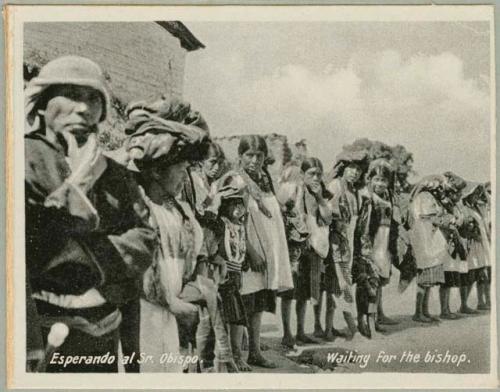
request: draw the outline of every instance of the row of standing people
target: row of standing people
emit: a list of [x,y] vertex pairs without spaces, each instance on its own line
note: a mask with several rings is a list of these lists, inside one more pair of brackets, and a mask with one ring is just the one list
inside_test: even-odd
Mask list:
[[[180,355],[195,351],[200,357],[199,371],[249,371],[254,366],[272,368],[277,365],[263,356],[260,334],[263,312],[276,312],[276,296],[280,294],[284,332],[283,344],[290,346],[315,341],[304,333],[306,303],[312,300],[315,316],[315,335],[330,341],[341,332],[332,327],[334,309],[342,310],[348,328],[347,339],[358,331],[370,337],[373,323],[376,329],[394,322],[382,313],[382,286],[388,282],[392,265],[402,268],[395,245],[402,224],[395,219],[394,173],[387,161],[377,160],[369,164],[365,152],[346,153],[339,155],[330,179],[324,184],[322,162],[313,158],[305,159],[300,168],[287,168],[276,190],[266,167],[271,156],[263,136],[243,137],[238,148],[239,165],[218,178],[224,152],[211,140],[204,118],[187,104],[173,99],[133,103],[127,107],[126,155],[120,164],[105,154],[97,144],[97,125],[106,119],[109,99],[101,69],[89,60],[70,56],[50,61],[26,87],[25,185],[28,342],[28,360],[42,359],[46,371],[118,371],[118,362],[61,365],[44,359],[56,349],[59,354],[95,357],[109,352],[118,358],[118,342],[127,359],[125,371],[182,371],[182,363],[159,363],[163,354]],[[434,277],[420,262],[429,258],[419,254],[418,239],[412,239],[420,289],[417,299],[417,318],[420,304],[425,304],[429,276]],[[296,299],[297,332],[295,341],[290,329],[291,300]],[[409,233],[417,233],[418,221],[428,217],[412,208]],[[326,291],[326,316],[323,330],[321,321],[322,293]],[[137,357],[141,351],[157,359],[140,365]],[[248,357],[241,356],[244,331],[248,333]],[[411,205],[423,194],[431,188],[417,187]],[[469,211],[470,233],[478,216]],[[368,185],[363,190],[358,187],[365,178]],[[434,218],[431,229],[441,227]],[[433,212],[445,221],[440,211]],[[353,321],[357,310],[358,325]]]

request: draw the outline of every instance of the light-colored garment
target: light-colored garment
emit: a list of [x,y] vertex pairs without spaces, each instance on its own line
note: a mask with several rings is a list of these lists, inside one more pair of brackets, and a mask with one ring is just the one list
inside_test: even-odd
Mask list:
[[268,209],[272,216],[271,218],[266,217],[259,208],[257,202],[251,197],[249,198],[248,209],[249,214],[247,224],[247,247],[251,246],[265,259],[267,267],[266,273],[256,272],[249,270],[242,273],[242,286],[241,293],[242,295],[254,293],[264,289],[283,291],[293,288],[293,282],[289,259],[288,247],[286,242],[285,229],[281,212],[280,207],[275,196],[271,193],[267,194],[262,193],[261,203]]
[[[186,222],[177,208],[171,206],[165,207],[151,202],[149,204],[152,214],[158,225],[161,241],[161,251],[156,253],[157,277],[152,273],[145,273],[144,283],[146,294],[152,279],[158,279],[161,286],[161,293],[164,297],[153,302],[141,301],[141,320],[140,339],[141,351],[153,356],[154,362],[146,362],[140,365],[143,372],[179,372],[183,369],[179,364],[171,363],[159,363],[162,355],[172,353],[172,356],[179,356],[179,338],[176,319],[173,313],[168,309],[177,301],[182,289],[183,279],[193,271],[202,243],[202,230],[195,218],[188,204],[183,202],[178,202],[188,219]],[[159,302],[165,302],[169,307],[160,305]]]
[[378,268],[378,274],[382,277],[387,279],[390,277],[391,269],[391,260],[389,252],[389,237],[390,227],[386,225],[381,225],[377,230],[374,238],[373,245],[373,252],[372,256],[374,263]]
[[162,307],[141,299],[140,332],[140,342],[141,352],[152,356],[153,362],[148,361],[141,364],[141,372],[155,372],[178,373],[182,372],[182,365],[177,363],[160,363],[162,355],[168,356],[172,352],[172,357],[180,355],[180,351],[177,322],[174,314]]
[[305,214],[309,233],[310,231],[310,236],[308,240],[309,244],[321,259],[325,259],[329,252],[329,225],[325,224],[319,216],[319,208],[318,203],[313,195],[304,187],[303,193],[304,197],[304,201],[303,205],[304,209],[303,213]]
[[415,196],[410,205],[410,212],[413,224],[409,232],[409,235],[415,256],[418,268],[421,269],[432,267],[443,264],[451,258],[448,253],[447,246],[447,242],[443,234],[439,228],[435,226],[429,218],[440,214],[443,212],[442,208],[435,199],[429,192],[421,192]]
[[468,241],[468,248],[469,248],[467,260],[469,269],[475,269],[485,267],[491,265],[490,256],[490,246],[488,238],[488,230],[487,223],[479,212],[469,207],[466,207],[466,213],[474,219],[479,227],[481,240],[477,241],[472,239]]

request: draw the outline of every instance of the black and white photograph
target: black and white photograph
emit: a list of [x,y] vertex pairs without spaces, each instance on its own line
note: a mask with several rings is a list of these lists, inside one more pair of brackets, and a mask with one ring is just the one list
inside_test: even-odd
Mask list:
[[291,6],[133,7],[17,7],[8,9],[8,164],[8,275],[9,379],[12,386],[76,388],[84,382],[95,388],[313,387],[368,386],[487,387],[497,385],[495,242],[496,157],[493,6],[384,7]]

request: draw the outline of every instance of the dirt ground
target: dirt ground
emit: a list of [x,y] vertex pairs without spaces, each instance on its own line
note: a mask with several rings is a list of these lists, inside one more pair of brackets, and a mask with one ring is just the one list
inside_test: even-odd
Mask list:
[[[459,320],[443,321],[437,324],[423,324],[414,322],[411,317],[414,310],[415,282],[410,285],[404,293],[399,293],[397,289],[399,278],[396,271],[389,285],[384,288],[384,308],[386,314],[401,323],[394,326],[386,326],[387,332],[375,336],[370,340],[358,334],[349,342],[339,337],[334,342],[299,347],[296,351],[286,351],[280,344],[282,333],[279,303],[276,315],[266,314],[263,321],[262,341],[271,347],[264,355],[277,363],[279,368],[271,370],[254,368],[254,372],[299,373],[311,373],[328,371],[339,372],[394,372],[485,373],[489,372],[490,352],[490,312],[483,312],[477,315],[463,315]],[[328,354],[337,352],[348,355],[349,351],[365,356],[356,363],[344,363],[336,364],[326,361]],[[431,300],[431,313],[439,314],[438,287],[433,289]],[[460,303],[458,289],[452,289],[451,304],[452,311],[457,311]],[[308,307],[306,333],[312,333],[314,321],[312,307]],[[346,327],[341,315],[335,314],[335,327],[340,330]],[[476,293],[474,287],[469,300],[470,307],[476,308]],[[443,361],[439,361],[438,355],[431,354],[442,354]],[[295,317],[291,324],[295,327]],[[316,358],[310,361],[313,354]],[[418,353],[421,358],[415,358]]]

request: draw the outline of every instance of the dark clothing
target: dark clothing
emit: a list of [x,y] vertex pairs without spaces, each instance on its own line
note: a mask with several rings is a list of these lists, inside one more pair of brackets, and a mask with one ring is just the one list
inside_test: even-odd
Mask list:
[[278,296],[284,299],[294,299],[304,301],[311,299],[318,300],[320,296],[321,288],[321,267],[323,260],[318,256],[314,250],[309,248],[304,251],[299,260],[298,267],[298,271],[292,273],[294,289],[283,291],[285,292],[278,293]]
[[275,313],[276,309],[276,292],[268,289],[264,289],[257,292],[241,296],[247,315],[250,316],[254,314],[254,313],[265,312]]
[[[109,327],[110,331],[100,336],[95,336],[83,330],[76,325],[80,324],[77,320],[82,319],[94,325],[102,323],[113,313],[115,307],[110,304],[91,308],[69,309],[49,304],[46,301],[36,301],[38,312],[43,320],[65,320],[70,326],[68,335],[61,346],[57,348],[50,358],[46,359],[46,372],[82,373],[93,372],[118,372],[118,329]],[[83,358],[80,363],[70,363],[65,365],[57,362],[63,357],[76,355],[80,357],[90,357],[88,364]],[[42,333],[45,346],[47,343],[47,339],[50,329],[51,322],[46,322],[42,329]],[[69,321],[70,318],[76,322],[73,326]],[[109,359],[105,361],[99,359],[105,356]]]
[[240,294],[241,284],[241,273],[232,271],[228,271],[227,276],[227,281],[219,285],[219,294],[221,299],[222,311],[225,323],[243,325],[247,325],[247,316],[242,298]]
[[[355,264],[359,258],[365,257],[371,259],[373,250],[373,243],[378,229],[383,225],[389,226],[388,252],[391,260],[393,266],[399,266],[399,261],[397,245],[398,241],[398,224],[393,218],[392,207],[392,203],[387,203],[390,207],[384,204],[378,203],[371,197],[363,197],[361,204],[360,214],[357,221],[354,238],[353,263]],[[356,279],[353,271],[353,278]]]
[[133,359],[124,364],[125,372],[130,373],[140,373],[140,365],[138,361],[140,358],[140,299],[135,299],[120,307],[120,310],[122,314],[122,321],[119,328],[119,336],[123,355]]
[[[25,202],[26,224],[26,265],[28,281],[33,293],[44,291],[54,294],[56,299],[70,299],[69,295],[80,296],[92,289],[97,290],[106,302],[97,306],[91,303],[83,303],[77,307],[62,305],[57,301],[53,304],[40,300],[36,301],[37,312],[43,325],[42,335],[45,340],[52,324],[58,321],[66,323],[70,329],[69,334],[59,351],[63,355],[115,355],[116,359],[112,364],[81,364],[64,367],[60,365],[48,364],[47,372],[117,372],[117,346],[121,314],[117,308],[139,298],[143,273],[150,264],[157,241],[156,233],[146,225],[136,212],[143,212],[140,193],[132,173],[111,159],[106,158],[106,167],[87,193],[66,181],[72,173],[66,159],[64,141],[50,142],[42,131],[25,135]],[[138,320],[127,320],[135,324],[132,329],[139,328]],[[139,352],[137,339],[132,345]],[[101,333],[94,333],[95,328],[101,329]]]
[[[50,143],[43,134],[33,133],[25,136],[26,164],[25,168],[26,214],[26,260],[33,292],[43,290],[58,294],[80,295],[92,288],[97,288],[106,300],[117,305],[125,303],[138,296],[140,287],[138,278],[151,262],[156,240],[155,232],[144,225],[142,221],[134,212],[134,205],[140,198],[135,180],[131,172],[111,159],[107,159],[107,167],[88,194],[89,199],[97,212],[99,220],[98,227],[93,216],[72,186],[64,181],[70,174],[70,168],[66,161],[63,145]],[[60,208],[44,206],[48,196],[59,202]]]

